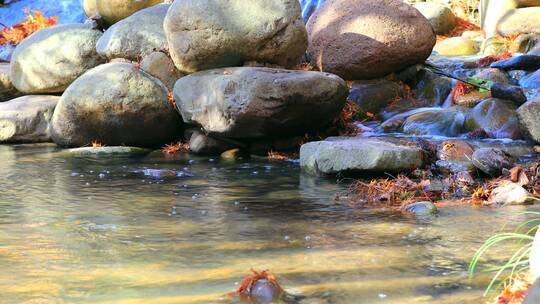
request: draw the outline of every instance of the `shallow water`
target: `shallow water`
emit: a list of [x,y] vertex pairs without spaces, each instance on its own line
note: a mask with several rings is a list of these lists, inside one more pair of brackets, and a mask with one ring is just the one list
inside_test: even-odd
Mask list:
[[[345,189],[333,181],[303,176],[295,163],[254,161],[223,162],[207,158],[178,157],[166,159],[159,152],[139,159],[68,158],[50,145],[32,146],[0,146],[0,303],[158,303],[223,303],[225,294],[233,290],[250,268],[269,269],[276,273],[288,292],[306,297],[302,303],[478,303],[488,278],[481,276],[470,282],[465,273],[468,261],[482,241],[509,222],[514,223],[523,219],[521,207],[494,210],[457,207],[443,209],[438,217],[428,220],[409,218],[393,213],[354,210],[333,200],[334,194]],[[500,260],[500,255],[495,253],[488,258],[493,262]]]

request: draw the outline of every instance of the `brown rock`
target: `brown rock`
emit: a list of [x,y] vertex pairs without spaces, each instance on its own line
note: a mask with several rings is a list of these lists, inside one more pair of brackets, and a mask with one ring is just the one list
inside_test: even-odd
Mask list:
[[328,0],[310,19],[307,25],[310,44],[308,50],[312,63],[323,71],[333,73],[350,80],[376,78],[404,68],[411,65],[422,62],[430,55],[436,40],[434,32],[428,20],[417,10],[401,1],[395,0],[367,0],[363,1],[343,0]]

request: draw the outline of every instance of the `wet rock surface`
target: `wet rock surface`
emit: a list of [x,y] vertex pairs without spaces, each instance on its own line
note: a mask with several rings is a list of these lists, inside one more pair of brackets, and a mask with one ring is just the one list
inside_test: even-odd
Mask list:
[[490,98],[483,101],[473,108],[467,116],[465,123],[466,129],[470,131],[481,129],[488,133],[494,138],[505,138],[518,139],[522,138],[515,105],[510,101],[492,98]]
[[66,150],[65,153],[74,156],[79,157],[102,156],[110,157],[113,156],[143,156],[150,153],[152,150],[143,148],[122,146],[107,146],[105,147],[86,147],[70,149]]
[[342,172],[388,172],[405,171],[420,167],[424,164],[424,151],[413,142],[406,140],[387,138],[344,138],[336,137],[316,142],[312,142],[302,145],[300,152],[300,164],[303,169],[313,174],[334,174]]
[[537,142],[540,142],[540,123],[538,119],[540,111],[540,97],[534,99],[529,101],[523,105],[517,110],[517,114],[521,125],[523,130],[527,136]]
[[406,119],[402,128],[405,134],[426,135],[437,135],[451,137],[455,137],[463,133],[463,126],[465,119],[465,114],[458,109],[450,108],[448,109],[427,111],[411,115]]

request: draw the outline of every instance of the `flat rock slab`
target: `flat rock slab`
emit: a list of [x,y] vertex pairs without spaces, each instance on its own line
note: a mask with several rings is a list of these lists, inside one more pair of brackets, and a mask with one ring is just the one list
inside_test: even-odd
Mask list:
[[342,172],[392,172],[407,171],[424,165],[424,151],[413,141],[394,138],[335,137],[321,141],[304,144],[301,148],[300,153],[300,162],[303,169],[314,174],[334,174]]
[[153,150],[144,148],[121,146],[106,146],[104,147],[86,147],[71,149],[66,150],[66,153],[72,156],[84,157],[95,156],[139,156],[148,154]]

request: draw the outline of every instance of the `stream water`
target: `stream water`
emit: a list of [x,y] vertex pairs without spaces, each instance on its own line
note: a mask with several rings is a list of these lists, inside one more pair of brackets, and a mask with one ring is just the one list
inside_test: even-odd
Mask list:
[[[259,160],[226,162],[213,159],[182,156],[167,159],[159,152],[140,158],[76,158],[65,156],[52,145],[0,146],[0,303],[91,303],[95,304],[174,303],[216,303],[231,302],[223,296],[236,288],[238,283],[250,269],[272,269],[288,292],[305,297],[300,303],[479,303],[488,276],[482,276],[470,281],[466,274],[467,263],[482,241],[509,223],[509,229],[523,218],[524,207],[494,209],[476,209],[468,206],[443,208],[436,218],[416,219],[393,213],[358,210],[334,201],[334,195],[345,190],[345,186],[328,179],[315,178],[302,174],[296,163]],[[500,262],[508,253],[507,247],[487,256],[490,263]]]

